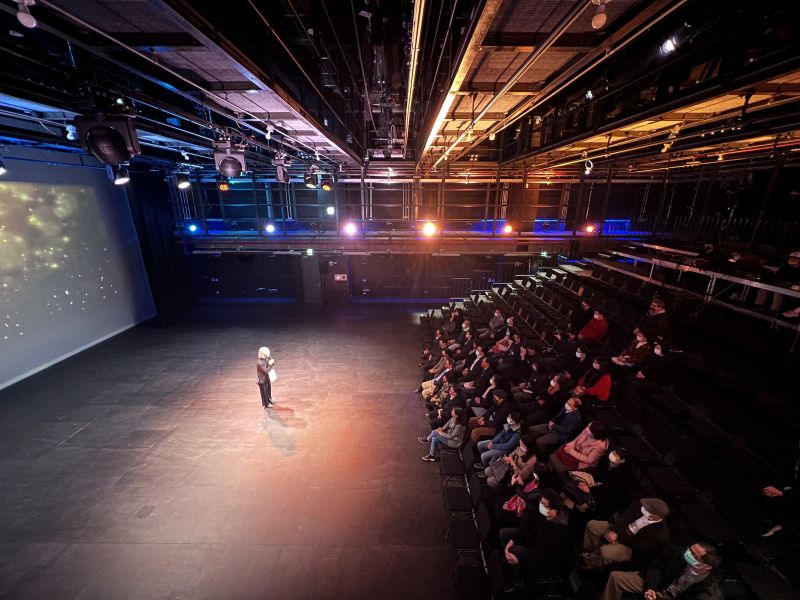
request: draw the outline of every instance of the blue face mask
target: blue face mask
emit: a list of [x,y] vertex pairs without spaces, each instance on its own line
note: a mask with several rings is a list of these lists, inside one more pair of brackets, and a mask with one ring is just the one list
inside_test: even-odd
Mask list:
[[695,567],[699,565],[700,561],[696,559],[691,551],[688,547],[683,556],[685,560],[691,567]]

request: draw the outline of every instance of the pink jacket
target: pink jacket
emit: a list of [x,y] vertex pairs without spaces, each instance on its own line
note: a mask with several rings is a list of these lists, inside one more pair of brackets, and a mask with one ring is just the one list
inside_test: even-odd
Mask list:
[[608,440],[597,440],[591,434],[588,425],[571,443],[579,461],[579,469],[584,469],[594,467],[605,453],[608,450],[609,444]]

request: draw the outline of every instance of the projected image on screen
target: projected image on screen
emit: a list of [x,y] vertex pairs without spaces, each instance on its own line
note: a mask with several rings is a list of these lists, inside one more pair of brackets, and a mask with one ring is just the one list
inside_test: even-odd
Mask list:
[[152,315],[153,307],[128,209],[108,189],[108,197],[98,198],[99,193],[107,190],[106,181],[95,173],[79,174],[88,179],[87,185],[52,183],[0,182],[0,353],[4,358],[0,365],[0,385],[88,345],[106,336]]

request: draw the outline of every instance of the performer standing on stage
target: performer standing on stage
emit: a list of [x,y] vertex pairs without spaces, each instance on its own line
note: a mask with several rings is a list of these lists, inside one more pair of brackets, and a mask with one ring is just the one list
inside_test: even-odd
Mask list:
[[275,361],[270,355],[270,350],[266,347],[262,347],[258,350],[257,371],[257,381],[261,394],[262,406],[266,408],[273,404],[271,389],[271,383],[278,377],[274,368]]

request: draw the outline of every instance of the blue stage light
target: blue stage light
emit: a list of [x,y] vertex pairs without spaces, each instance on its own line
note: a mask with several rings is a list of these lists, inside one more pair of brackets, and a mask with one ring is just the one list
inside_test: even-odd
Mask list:
[[196,224],[191,224],[188,226],[188,230],[193,233],[196,232],[198,228]]

